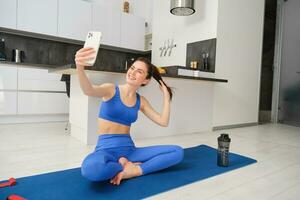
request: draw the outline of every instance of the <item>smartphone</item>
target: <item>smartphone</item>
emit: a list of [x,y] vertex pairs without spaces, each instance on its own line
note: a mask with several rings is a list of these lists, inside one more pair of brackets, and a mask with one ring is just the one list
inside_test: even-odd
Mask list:
[[100,45],[101,38],[102,34],[101,32],[91,31],[89,31],[87,35],[86,40],[84,45],[84,49],[86,47],[90,47],[94,48],[95,52],[95,57],[92,59],[86,62],[92,66],[95,63],[98,52]]

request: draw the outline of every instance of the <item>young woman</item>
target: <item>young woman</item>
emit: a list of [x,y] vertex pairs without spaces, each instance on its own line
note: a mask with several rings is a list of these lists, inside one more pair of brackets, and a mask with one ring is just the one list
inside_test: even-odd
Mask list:
[[[147,174],[170,167],[180,162],[183,158],[183,150],[180,146],[174,145],[160,145],[144,147],[136,147],[130,135],[130,125],[137,120],[138,115],[138,111],[141,111],[151,120],[161,126],[168,126],[170,110],[170,102],[172,98],[172,92],[162,79],[156,67],[146,58],[137,58],[126,73],[126,83],[122,85],[115,85],[111,83],[104,83],[100,85],[92,85],[88,79],[84,71],[85,66],[88,66],[87,61],[95,56],[95,51],[91,48],[83,48],[78,50],[75,56],[76,67],[81,88],[85,95],[102,98],[102,102],[99,113],[98,122],[99,127],[98,132],[99,136],[97,145],[93,153],[89,154],[84,160],[81,167],[81,171],[83,176],[92,181],[99,181],[110,180],[110,183],[119,185],[122,179],[127,179]],[[161,114],[155,111],[145,97],[139,95],[136,91],[140,86],[144,86],[148,84],[152,75],[159,84],[160,89],[163,93],[163,109]]]

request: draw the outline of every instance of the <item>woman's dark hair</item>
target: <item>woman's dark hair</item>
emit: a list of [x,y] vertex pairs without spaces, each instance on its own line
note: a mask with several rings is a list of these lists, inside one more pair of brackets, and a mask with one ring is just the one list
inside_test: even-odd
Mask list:
[[[133,62],[138,61],[144,62],[147,67],[147,73],[146,79],[151,79],[152,76],[160,85],[162,83],[158,82],[161,80],[167,88],[168,91],[170,96],[170,100],[172,100],[173,95],[173,91],[172,91],[171,87],[167,86],[167,85],[163,80],[159,72],[157,67],[150,62],[150,60],[144,57],[139,57]],[[143,86],[145,86],[145,84],[140,85]]]

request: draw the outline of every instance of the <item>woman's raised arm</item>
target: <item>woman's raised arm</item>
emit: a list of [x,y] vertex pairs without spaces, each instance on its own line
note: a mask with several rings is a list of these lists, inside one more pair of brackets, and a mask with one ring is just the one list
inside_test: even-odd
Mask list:
[[110,93],[111,89],[114,85],[111,83],[104,83],[98,86],[94,85],[92,85],[85,73],[83,69],[87,66],[91,66],[86,62],[91,59],[95,56],[95,52],[93,48],[82,48],[76,52],[75,57],[76,68],[80,85],[81,88],[84,94],[88,96],[101,97],[108,95]]

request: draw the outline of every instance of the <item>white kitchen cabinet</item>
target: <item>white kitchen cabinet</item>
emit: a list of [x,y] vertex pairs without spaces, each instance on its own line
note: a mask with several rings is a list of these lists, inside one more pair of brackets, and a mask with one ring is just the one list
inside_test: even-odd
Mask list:
[[17,67],[7,67],[4,65],[0,65],[0,90],[17,90]]
[[92,3],[86,1],[80,0],[58,0],[59,5],[58,6],[58,36],[67,38],[72,39],[80,40],[84,41],[86,37],[88,31],[90,31],[92,26]]
[[95,3],[93,4],[97,4],[110,10],[121,11],[123,7],[123,4],[124,0],[114,0],[110,1],[106,0],[91,0]]
[[15,29],[16,29],[17,15],[17,0],[0,0],[0,27]]
[[103,44],[115,46],[120,46],[121,23],[121,12],[95,3],[92,7],[92,30],[98,31],[102,32],[102,36],[101,43]]
[[66,91],[66,89],[65,82],[59,81],[49,81],[37,80],[23,79],[19,79],[18,84],[19,88],[17,89],[22,90],[26,90],[45,91],[51,91],[62,92]]
[[67,95],[64,93],[53,93],[33,92],[18,92],[18,114],[64,114],[69,112],[69,101]]
[[121,13],[121,47],[138,50],[144,50],[145,36],[145,21],[143,18],[129,14],[125,13]]
[[29,79],[46,80],[50,80],[55,81],[60,80],[61,76],[60,74],[49,73],[48,70],[49,69],[30,68],[22,67],[18,67],[18,78],[21,79]]
[[18,0],[17,13],[17,29],[32,32],[39,33],[56,36],[57,34],[57,22],[58,10],[57,12],[58,4],[58,0]]
[[61,74],[48,73],[48,69],[44,69],[24,67],[17,65],[0,64],[0,123],[17,123],[36,122],[57,121],[68,120],[69,106],[69,99],[66,93],[66,89],[65,82],[60,81],[61,77]]
[[61,77],[61,75],[60,74],[48,73],[48,69],[43,69],[23,68],[19,67],[18,70],[18,89],[21,90],[26,90],[47,91],[66,91],[65,82],[60,81]]
[[15,91],[0,91],[0,115],[13,115],[17,114],[17,92]]

